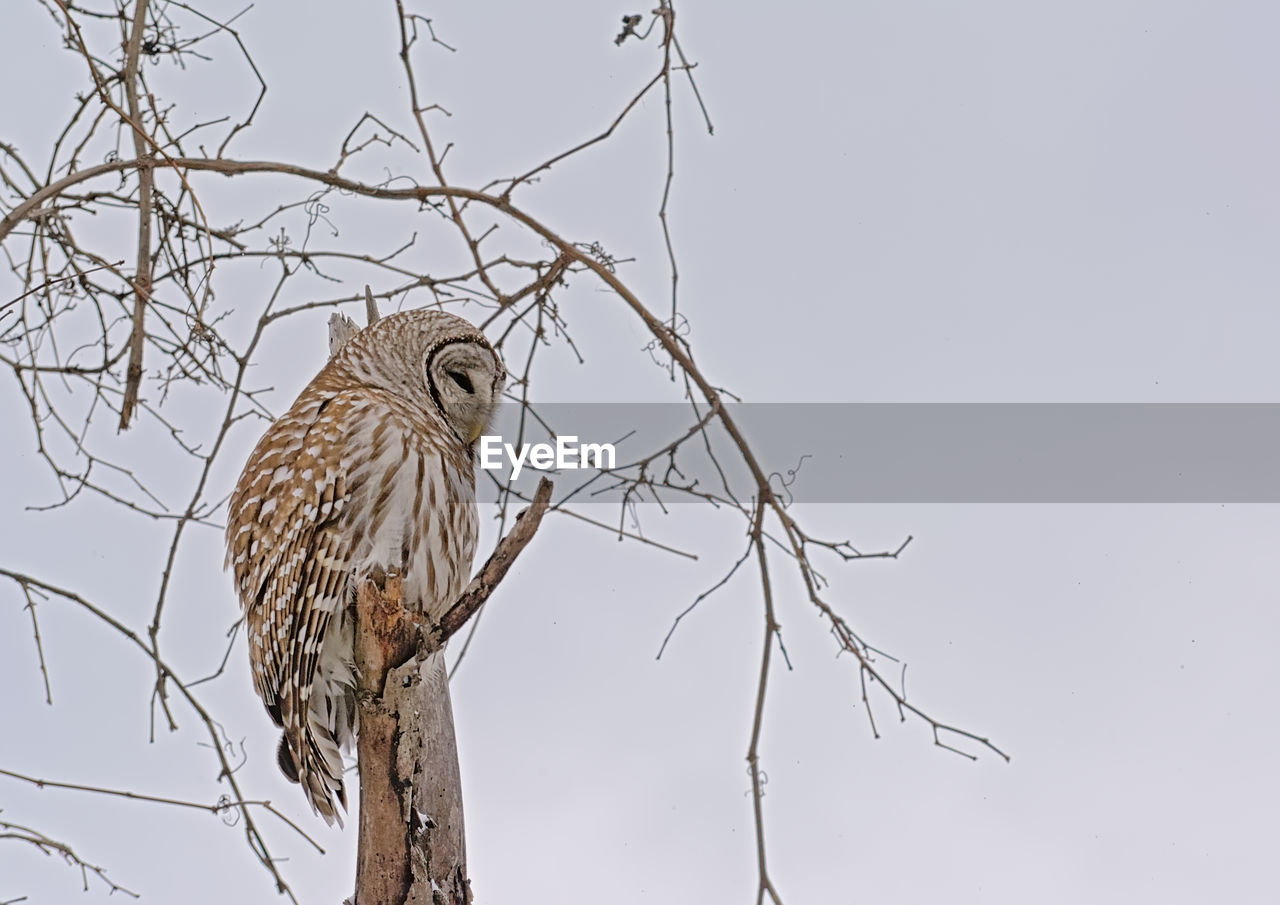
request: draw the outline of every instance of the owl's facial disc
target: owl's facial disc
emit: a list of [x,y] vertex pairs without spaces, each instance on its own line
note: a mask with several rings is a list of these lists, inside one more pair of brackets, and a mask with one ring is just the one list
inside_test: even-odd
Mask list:
[[434,350],[427,362],[427,377],[432,396],[446,420],[464,443],[470,446],[484,432],[493,417],[505,379],[505,370],[492,350],[478,342],[458,341],[441,346]]

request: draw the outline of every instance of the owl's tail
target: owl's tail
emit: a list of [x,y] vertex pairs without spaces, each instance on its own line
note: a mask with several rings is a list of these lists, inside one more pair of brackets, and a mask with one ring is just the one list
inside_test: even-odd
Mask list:
[[347,803],[343,774],[342,746],[335,737],[332,726],[327,719],[317,719],[322,709],[326,707],[325,694],[312,694],[310,705],[310,719],[303,724],[301,732],[292,734],[286,730],[279,743],[277,754],[278,765],[287,779],[301,784],[305,795],[315,811],[330,825],[336,822],[340,827],[344,824],[338,805],[346,812]]
[[[356,739],[356,716],[354,666],[350,660],[350,640],[343,637],[351,627],[340,623],[324,643],[311,687],[301,694],[298,709],[306,711],[307,719],[294,721],[286,712],[283,724],[286,728],[277,752],[278,763],[286,778],[300,783],[312,808],[330,824],[344,825],[339,809],[348,810],[343,778],[344,754],[354,751]],[[288,711],[290,702],[287,696],[282,701],[282,710]]]
[[[282,735],[277,752],[278,765],[287,779],[303,786],[303,790],[314,811],[324,818],[327,824],[343,826],[343,813],[348,809],[344,782],[342,760],[336,744],[322,731],[318,733],[307,727],[302,734],[303,757],[296,760],[288,733]],[[326,758],[326,751],[332,752]]]

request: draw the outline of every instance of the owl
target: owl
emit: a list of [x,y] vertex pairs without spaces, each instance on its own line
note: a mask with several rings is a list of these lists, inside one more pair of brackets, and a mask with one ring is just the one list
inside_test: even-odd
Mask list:
[[404,606],[435,623],[459,597],[469,578],[477,541],[478,519],[475,501],[475,443],[492,418],[507,376],[502,362],[482,333],[467,321],[442,311],[418,310],[388,315],[353,336],[327,363],[283,416],[273,423],[252,452],[230,499],[226,557],[245,616],[253,684],[274,722],[283,729],[277,760],[288,779],[299,782],[312,807],[330,824],[342,821],[335,802],[346,809],[342,753],[352,751],[357,731],[353,651],[355,590],[375,567],[401,577]]

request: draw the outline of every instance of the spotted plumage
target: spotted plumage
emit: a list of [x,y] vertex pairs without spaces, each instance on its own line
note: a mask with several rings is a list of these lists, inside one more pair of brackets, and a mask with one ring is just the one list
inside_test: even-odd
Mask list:
[[254,687],[283,734],[277,758],[284,773],[301,784],[312,807],[330,823],[342,820],[335,803],[346,807],[342,754],[353,749],[355,722],[353,644],[355,587],[375,567],[401,575],[405,604],[431,620],[438,620],[460,594],[470,574],[478,530],[474,490],[474,445],[491,419],[506,377],[500,360],[481,332],[467,321],[443,312],[418,310],[389,315],[350,338],[303,391],[290,409],[269,428],[250,456],[232,496],[227,531],[227,559],[246,618]]

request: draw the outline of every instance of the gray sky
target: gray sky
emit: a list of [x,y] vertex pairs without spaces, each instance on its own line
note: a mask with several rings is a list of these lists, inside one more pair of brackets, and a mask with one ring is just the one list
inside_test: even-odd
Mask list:
[[[1280,240],[1280,73],[1273,50],[1280,13],[1269,3],[1112,2],[1062,5],[903,3],[680,4],[679,32],[717,131],[708,138],[688,91],[676,91],[678,168],[671,215],[692,342],[709,377],[751,401],[1278,401],[1275,247]],[[1014,758],[967,761],[932,747],[927,728],[878,705],[875,741],[858,700],[857,674],[786,575],[778,610],[794,670],[774,676],[763,744],[771,872],[787,903],[1274,902],[1271,842],[1280,793],[1276,775],[1277,508],[1270,506],[813,506],[799,509],[813,530],[878,550],[916,537],[903,560],[828,568],[839,609],[873,645],[907,661],[910,695],[937,718],[989,736]],[[726,516],[680,506],[643,515],[646,534],[699,552],[696,563],[553,519],[502,586],[454,687],[473,885],[480,902],[540,905],[742,902],[754,898],[755,857],[745,760],[760,642],[760,604],[753,580],[742,575],[685,621],[661,662],[653,658],[672,619],[740,554],[741,526]],[[520,171],[607,125],[652,68],[652,47],[611,43],[626,7],[585,2],[424,7],[457,54],[423,53],[429,94],[455,115],[433,123],[451,142],[452,179],[474,184]],[[150,669],[117,637],[58,604],[40,609],[56,707],[46,707],[22,598],[0,589],[0,678],[8,690],[0,766],[45,777],[207,800],[216,794],[196,721],[147,744]],[[362,111],[404,119],[390,4],[261,3],[238,23],[272,90],[236,154],[326,166]],[[234,830],[210,816],[0,782],[0,819],[38,826],[153,902],[271,901],[270,881]],[[60,513],[22,513],[52,496],[11,380],[4,380],[3,564],[87,594],[139,629],[151,613],[167,530],[89,499]],[[661,311],[668,280],[655,213],[663,176],[663,106],[655,95],[599,153],[558,167],[523,199],[561,233],[637,259],[621,275]],[[250,756],[240,776],[324,842],[326,857],[267,819],[271,843],[302,902],[336,902],[350,892],[355,832],[328,831],[274,768],[274,733],[251,690],[242,643],[206,700]],[[564,301],[588,368],[550,361],[538,375],[545,400],[663,400],[673,391],[642,351],[643,328],[609,296],[579,278]],[[65,120],[80,71],[45,13],[26,1],[6,7],[0,137],[33,151]],[[215,668],[235,606],[216,531],[201,528],[180,556],[166,639],[170,659],[192,677]],[[282,410],[322,361],[325,312],[268,339],[263,375]],[[76,896],[80,875],[20,844],[0,840],[0,896],[59,903]],[[252,84],[221,58],[166,83],[193,120],[243,108]],[[227,273],[219,303],[252,311],[263,278]],[[244,430],[218,479],[225,492],[255,437]],[[372,217],[342,221],[348,234],[399,234]],[[187,471],[156,478],[185,487]]]

